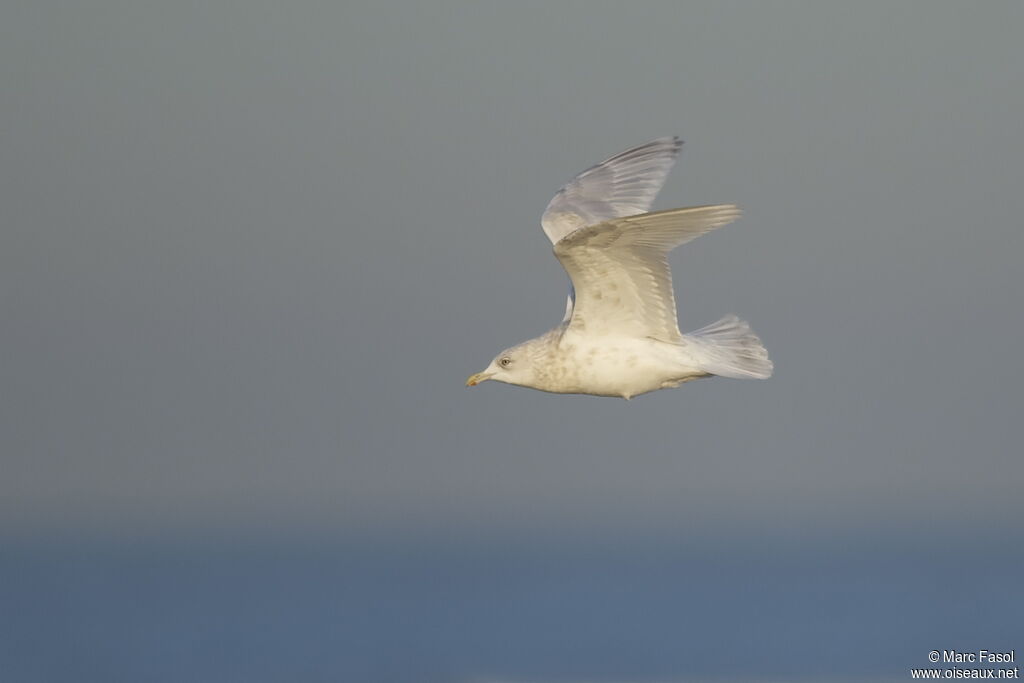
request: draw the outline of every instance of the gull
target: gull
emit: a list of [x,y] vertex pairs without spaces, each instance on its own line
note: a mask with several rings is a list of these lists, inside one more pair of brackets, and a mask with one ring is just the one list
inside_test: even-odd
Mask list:
[[542,216],[541,224],[571,282],[563,321],[549,332],[500,352],[486,369],[467,378],[467,387],[489,380],[555,393],[629,398],[704,377],[769,378],[774,368],[761,341],[744,321],[732,314],[689,334],[680,333],[667,255],[672,249],[737,219],[741,212],[734,204],[709,205],[648,212],[682,148],[681,139],[666,136],[620,153],[582,172],[555,195]]

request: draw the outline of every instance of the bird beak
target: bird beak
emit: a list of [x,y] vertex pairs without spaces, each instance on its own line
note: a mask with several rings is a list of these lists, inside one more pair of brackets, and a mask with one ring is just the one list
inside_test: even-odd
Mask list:
[[468,378],[466,382],[467,387],[475,386],[480,383],[490,378],[492,375],[491,373],[481,372],[473,375]]

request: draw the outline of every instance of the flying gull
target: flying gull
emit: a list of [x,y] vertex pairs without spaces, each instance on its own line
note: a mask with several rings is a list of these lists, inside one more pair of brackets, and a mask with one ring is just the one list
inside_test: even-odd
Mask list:
[[493,380],[554,393],[570,393],[627,398],[681,384],[701,377],[768,378],[774,369],[762,344],[746,323],[732,314],[690,334],[680,334],[667,255],[672,249],[740,217],[740,208],[731,204],[700,206],[647,213],[680,151],[683,142],[677,137],[660,138],[617,155],[586,170],[559,191],[546,208],[541,223],[572,283],[563,321],[549,332],[500,352],[485,370],[467,378],[467,387]]

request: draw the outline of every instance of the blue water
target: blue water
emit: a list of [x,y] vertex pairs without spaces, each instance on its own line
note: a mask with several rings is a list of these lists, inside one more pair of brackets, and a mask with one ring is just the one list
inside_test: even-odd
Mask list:
[[595,681],[909,679],[908,667],[924,666],[931,649],[1024,648],[1021,546],[992,541],[977,547],[793,542],[780,548],[768,543],[684,542],[669,538],[592,541],[379,541],[306,538],[292,541],[79,540],[17,540],[0,544],[0,680],[23,682],[265,682]]

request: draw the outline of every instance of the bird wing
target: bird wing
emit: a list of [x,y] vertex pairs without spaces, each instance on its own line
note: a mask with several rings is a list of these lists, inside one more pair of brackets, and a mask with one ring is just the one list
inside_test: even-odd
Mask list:
[[[615,218],[640,214],[648,211],[656,195],[660,190],[680,151],[683,143],[678,137],[663,137],[616,155],[582,172],[560,190],[549,203],[541,219],[542,228],[553,244],[557,244],[565,236],[579,229]],[[571,315],[574,297],[570,291],[564,320],[568,320]]]
[[543,230],[554,244],[573,231],[614,218],[647,212],[675,162],[683,143],[678,137],[663,137],[618,154],[582,172],[560,190],[549,203],[541,219]]
[[555,243],[554,252],[569,275],[575,292],[575,303],[568,324],[568,329],[584,332],[589,336],[616,336],[649,337],[668,342],[680,342],[670,269],[666,258],[669,251],[705,233],[734,221],[741,215],[738,206],[729,204],[675,209],[613,219],[576,230]]

